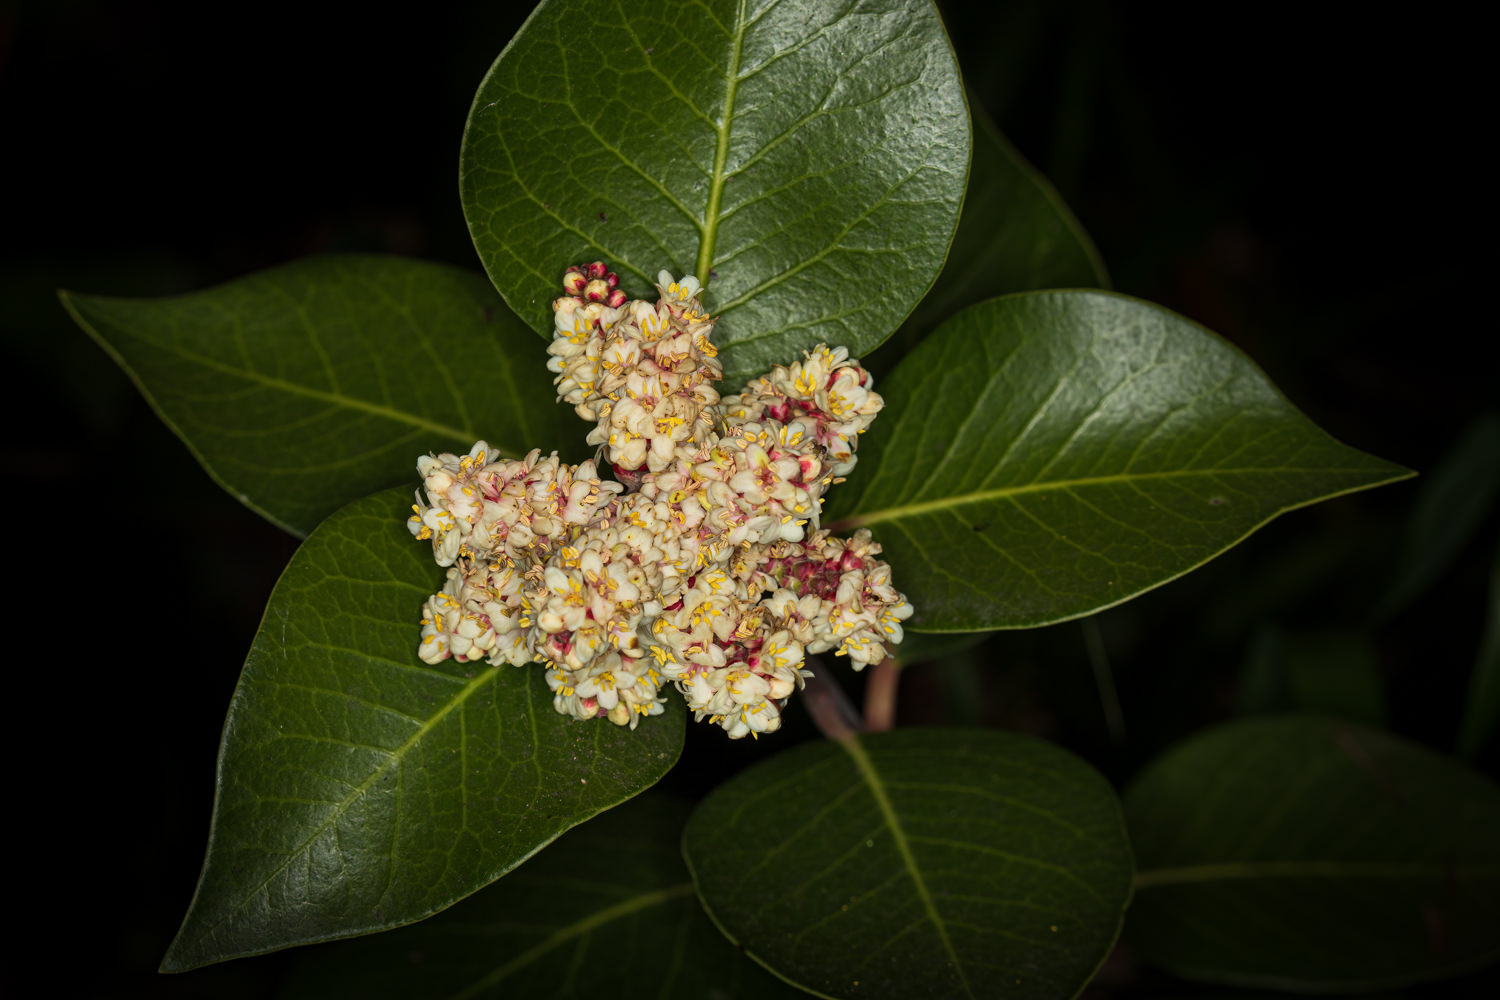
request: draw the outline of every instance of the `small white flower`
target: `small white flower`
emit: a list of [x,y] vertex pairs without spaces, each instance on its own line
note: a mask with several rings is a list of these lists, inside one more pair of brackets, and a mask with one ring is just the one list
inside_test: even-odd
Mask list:
[[451,659],[520,665],[542,661],[558,713],[630,726],[663,711],[662,685],[672,682],[694,713],[737,739],[779,729],[781,704],[805,682],[805,656],[832,650],[858,668],[881,659],[912,613],[867,530],[840,541],[819,528],[819,507],[825,490],[853,466],[856,441],[883,404],[866,371],[841,348],[821,346],[722,399],[715,386],[722,372],[698,278],[660,273],[657,302],[630,301],[604,264],[597,262],[568,269],[554,309],[554,333],[547,360],[559,397],[594,427],[586,434],[618,481],[602,479],[593,461],[574,467],[536,449],[521,460],[503,459],[481,440],[466,455],[429,454],[416,462],[422,484],[406,526],[449,571],[443,588],[424,604],[418,655],[429,664]]

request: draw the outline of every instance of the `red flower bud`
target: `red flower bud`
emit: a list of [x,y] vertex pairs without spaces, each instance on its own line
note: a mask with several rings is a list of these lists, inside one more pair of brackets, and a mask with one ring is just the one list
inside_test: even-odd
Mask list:
[[587,278],[580,270],[575,267],[567,269],[562,280],[562,286],[566,294],[576,296],[582,293],[587,283]]

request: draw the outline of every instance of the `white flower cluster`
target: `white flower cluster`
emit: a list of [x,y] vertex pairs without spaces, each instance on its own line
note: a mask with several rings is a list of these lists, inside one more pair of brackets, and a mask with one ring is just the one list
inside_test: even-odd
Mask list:
[[555,309],[555,336],[549,352],[559,396],[595,426],[588,436],[615,479],[601,479],[595,460],[572,466],[536,451],[519,460],[501,458],[481,440],[465,455],[425,455],[417,461],[423,484],[408,525],[448,570],[446,586],[425,603],[419,655],[426,661],[544,662],[557,711],[579,718],[603,717],[633,728],[641,716],[661,714],[666,682],[675,684],[698,719],[708,718],[734,738],[777,730],[784,701],[805,682],[804,656],[833,649],[859,668],[882,660],[912,612],[867,530],[845,541],[817,528],[823,493],[854,466],[857,438],[883,405],[867,373],[841,349],[820,347],[721,399],[714,386],[722,374],[696,279],[659,275],[659,301],[627,300],[614,274],[597,262],[567,270]]

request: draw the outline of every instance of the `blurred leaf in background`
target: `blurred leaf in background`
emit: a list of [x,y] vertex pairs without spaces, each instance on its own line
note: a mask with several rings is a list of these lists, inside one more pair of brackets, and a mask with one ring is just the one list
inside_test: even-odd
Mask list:
[[1387,710],[1377,648],[1366,632],[1345,629],[1289,630],[1267,625],[1257,630],[1251,638],[1240,680],[1239,710],[1246,714],[1268,714],[1292,711],[1334,716],[1378,727],[1386,722]]
[[1491,574],[1482,634],[1474,665],[1458,739],[1458,752],[1464,757],[1474,757],[1487,743],[1492,744],[1500,725],[1500,549],[1497,550]]
[[1475,771],[1408,741],[1353,724],[1309,717],[1284,716],[1231,723],[1202,732],[1155,760],[1128,786],[1124,808],[1139,871],[1125,939],[1140,956],[1188,978],[1303,992],[1370,991],[1437,979],[1484,966],[1500,957],[1500,786]]
[[287,1000],[308,1000],[344,996],[398,1000],[438,996],[450,998],[587,996],[676,1000],[711,997],[721,1000],[779,1000],[807,996],[762,969],[726,940],[702,910],[678,847],[690,804],[653,791],[563,835],[514,874],[428,920],[383,935],[318,947],[301,953],[280,996]]
[[1470,545],[1500,494],[1500,413],[1489,412],[1471,424],[1422,480],[1387,592],[1375,612],[1379,616],[1397,615],[1447,571],[1463,550]]

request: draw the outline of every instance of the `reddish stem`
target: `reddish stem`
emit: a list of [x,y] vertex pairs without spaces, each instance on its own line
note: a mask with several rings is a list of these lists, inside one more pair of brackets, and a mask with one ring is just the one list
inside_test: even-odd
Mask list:
[[865,709],[866,729],[871,732],[889,731],[894,726],[900,669],[894,656],[887,655],[883,660],[871,667],[871,675],[867,686],[865,698]]
[[814,663],[815,675],[807,680],[805,687],[798,700],[803,704],[819,730],[826,737],[832,739],[846,739],[865,728],[857,710],[837,683],[822,669],[823,665]]

